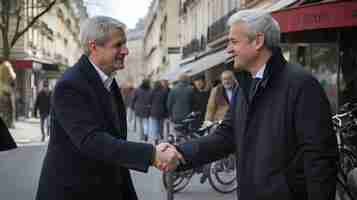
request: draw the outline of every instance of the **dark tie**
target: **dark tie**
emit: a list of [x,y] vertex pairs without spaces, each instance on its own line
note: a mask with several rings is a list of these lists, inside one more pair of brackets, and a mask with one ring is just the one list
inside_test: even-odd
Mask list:
[[251,84],[249,95],[249,99],[251,102],[255,94],[256,93],[259,86],[259,85],[261,78],[253,78]]

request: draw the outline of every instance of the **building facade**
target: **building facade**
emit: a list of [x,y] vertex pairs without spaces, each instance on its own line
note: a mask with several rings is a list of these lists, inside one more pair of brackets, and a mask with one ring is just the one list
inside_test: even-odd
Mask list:
[[282,33],[283,51],[286,58],[292,62],[300,63],[317,78],[323,87],[330,101],[332,110],[336,112],[341,105],[348,102],[352,103],[357,101],[357,44],[355,37],[357,33],[357,1],[349,0],[332,0],[328,1],[324,0],[304,0],[296,3],[285,9],[273,12],[273,16],[280,24]]
[[[88,17],[87,12],[82,0],[73,0],[66,3],[61,3],[54,5],[51,10],[41,17],[36,22],[17,42],[11,52],[10,59],[13,64],[17,74],[16,89],[16,101],[18,115],[23,116],[30,116],[37,93],[41,89],[43,80],[50,80],[52,86],[62,70],[67,67],[74,64],[81,54],[80,42],[79,40],[80,24],[82,20]],[[40,0],[35,0],[31,1],[24,1],[23,12],[24,19],[20,22],[20,27],[25,27],[30,19],[37,15],[41,11],[38,7]],[[15,29],[16,24],[11,24],[10,36]]]
[[144,26],[144,22],[142,18],[137,24],[135,29],[129,30],[127,34],[127,46],[129,50],[129,54],[125,61],[125,69],[118,71],[117,76],[117,80],[120,86],[121,87],[132,86],[137,87],[147,75],[147,68],[144,64],[144,52],[143,48]]
[[198,0],[181,0],[181,7],[180,18],[182,34],[183,36],[181,41],[182,47],[182,60],[178,69],[173,69],[170,77],[173,78],[172,74],[176,74],[185,73],[192,76],[199,74],[204,74],[209,82],[212,82],[219,79],[222,71],[231,68],[231,63],[229,55],[225,51],[228,41],[228,34],[229,30],[227,24],[228,18],[241,9],[258,8],[271,12],[289,6],[297,0],[229,0],[225,1],[215,0],[210,1]]
[[148,77],[155,79],[159,79],[161,75],[167,72],[171,66],[175,66],[178,65],[181,58],[181,50],[179,42],[181,35],[179,24],[179,7],[180,3],[179,1],[159,0],[153,0],[150,6],[149,11],[145,19],[144,44],[144,56],[145,64],[147,67]]

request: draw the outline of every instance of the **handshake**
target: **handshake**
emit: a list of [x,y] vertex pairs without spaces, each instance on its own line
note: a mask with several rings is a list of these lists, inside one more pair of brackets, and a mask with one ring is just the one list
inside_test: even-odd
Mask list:
[[163,172],[165,172],[174,171],[180,163],[185,164],[186,162],[183,157],[172,144],[166,143],[161,143],[155,147],[156,149],[155,159],[153,165],[156,168]]

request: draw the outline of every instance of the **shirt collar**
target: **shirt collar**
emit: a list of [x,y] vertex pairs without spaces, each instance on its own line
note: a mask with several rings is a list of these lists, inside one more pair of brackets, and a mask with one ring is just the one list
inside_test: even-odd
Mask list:
[[109,91],[110,91],[110,89],[112,82],[113,82],[115,73],[114,73],[110,76],[107,75],[97,66],[89,59],[90,62],[93,66],[97,72],[101,79],[102,83],[103,83],[105,88]]
[[252,78],[256,78],[263,79],[264,73],[266,66],[266,64],[264,64],[262,68],[259,70],[255,76],[255,77]]

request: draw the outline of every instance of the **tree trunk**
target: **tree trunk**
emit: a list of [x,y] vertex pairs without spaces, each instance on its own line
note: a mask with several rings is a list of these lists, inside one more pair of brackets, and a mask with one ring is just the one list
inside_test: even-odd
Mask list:
[[9,44],[10,40],[9,42],[8,34],[8,30],[4,30],[2,35],[3,37],[3,50],[2,54],[3,60],[9,60],[11,52],[11,48]]

